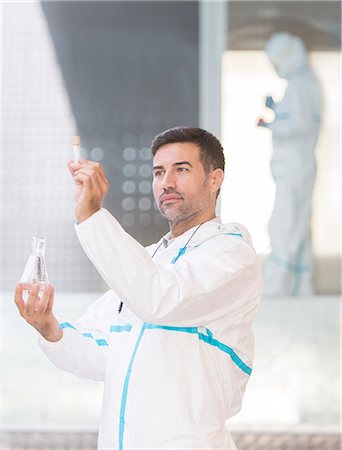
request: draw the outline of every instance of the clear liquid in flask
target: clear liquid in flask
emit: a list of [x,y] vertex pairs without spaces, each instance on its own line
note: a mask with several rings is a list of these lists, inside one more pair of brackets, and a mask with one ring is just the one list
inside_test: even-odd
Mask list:
[[48,277],[45,259],[45,255],[46,239],[44,238],[32,237],[31,246],[31,253],[27,261],[24,271],[20,280],[20,282],[25,290],[29,290],[36,282],[40,285],[40,290],[43,290],[48,283]]

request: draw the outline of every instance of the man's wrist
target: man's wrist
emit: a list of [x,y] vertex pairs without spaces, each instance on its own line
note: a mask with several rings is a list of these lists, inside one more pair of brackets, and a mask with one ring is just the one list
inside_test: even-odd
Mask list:
[[77,224],[79,224],[85,221],[91,217],[94,214],[100,210],[100,207],[90,212],[84,213],[76,213]]
[[57,342],[61,340],[63,336],[63,330],[58,326],[59,327],[51,331],[40,331],[40,333],[43,337],[46,340],[50,342]]

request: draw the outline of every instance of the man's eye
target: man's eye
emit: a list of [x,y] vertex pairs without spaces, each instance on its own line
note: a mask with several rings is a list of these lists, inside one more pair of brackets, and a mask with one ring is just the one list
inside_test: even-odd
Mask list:
[[181,171],[188,171],[188,169],[184,167],[180,167],[176,170]]
[[160,171],[155,171],[154,173],[154,177],[160,176],[162,172]]

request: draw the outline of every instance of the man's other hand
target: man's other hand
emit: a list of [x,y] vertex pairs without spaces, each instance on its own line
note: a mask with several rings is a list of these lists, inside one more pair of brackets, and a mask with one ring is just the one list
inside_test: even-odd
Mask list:
[[74,179],[76,187],[76,207],[75,212],[78,223],[80,223],[87,219],[93,214],[100,209],[103,200],[109,189],[109,183],[107,179],[102,166],[96,162],[85,160],[80,160],[79,162],[69,161],[68,165],[70,172]]
[[21,316],[43,336],[46,340],[53,342],[59,341],[63,337],[63,332],[59,325],[58,321],[53,313],[54,289],[50,284],[45,287],[40,298],[39,295],[39,284],[34,284],[29,291],[28,299],[27,297],[26,303],[23,298],[23,285],[19,283],[16,287],[14,300]]

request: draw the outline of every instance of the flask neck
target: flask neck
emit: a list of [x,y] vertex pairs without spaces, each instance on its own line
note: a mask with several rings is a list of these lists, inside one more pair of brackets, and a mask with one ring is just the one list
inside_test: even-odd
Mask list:
[[45,254],[46,239],[44,238],[42,238],[32,237],[32,254],[38,256],[44,256]]

